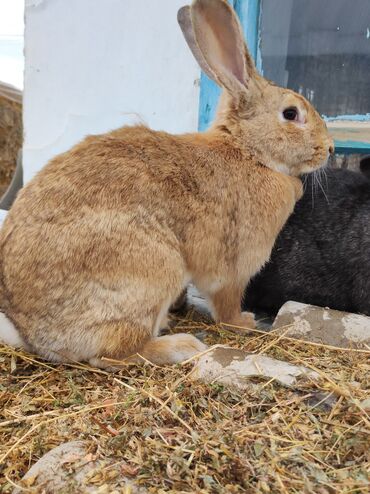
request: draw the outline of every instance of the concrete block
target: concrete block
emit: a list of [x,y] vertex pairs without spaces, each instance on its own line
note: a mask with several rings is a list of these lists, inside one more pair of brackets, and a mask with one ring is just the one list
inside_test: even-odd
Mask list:
[[318,379],[318,374],[302,366],[293,365],[264,355],[250,354],[244,351],[227,347],[217,347],[199,358],[192,374],[193,378],[202,380],[206,382],[217,382],[229,386],[235,386],[242,389],[246,389],[251,387],[250,377],[262,377],[267,379],[275,379],[282,384],[288,386],[294,386],[299,378],[308,379]]
[[291,337],[343,348],[360,348],[370,344],[370,317],[357,314],[343,312],[339,311],[291,301],[289,301],[282,306],[273,324],[273,329],[282,328],[282,331],[287,331],[286,335]]

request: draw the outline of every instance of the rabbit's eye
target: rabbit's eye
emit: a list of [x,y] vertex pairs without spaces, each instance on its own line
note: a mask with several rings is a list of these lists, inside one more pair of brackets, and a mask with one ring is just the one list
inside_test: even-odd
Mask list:
[[298,119],[298,112],[297,108],[293,107],[286,108],[283,112],[284,119],[289,121],[293,121]]

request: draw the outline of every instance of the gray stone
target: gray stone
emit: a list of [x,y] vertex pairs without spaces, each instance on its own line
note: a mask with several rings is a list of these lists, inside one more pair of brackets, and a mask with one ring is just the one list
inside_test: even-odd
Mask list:
[[216,347],[199,358],[195,366],[192,374],[193,378],[202,380],[206,382],[217,382],[229,386],[235,386],[242,389],[247,389],[251,387],[250,377],[261,377],[268,380],[273,379],[286,386],[294,386],[299,378],[316,380],[320,376],[316,373],[302,366],[293,365],[264,355],[250,354],[244,351],[227,347]]
[[370,317],[357,314],[348,313],[301,303],[290,301],[282,306],[273,324],[274,329],[280,328],[287,336],[327,345],[345,348],[362,348],[370,344]]
[[[13,490],[13,494],[20,494],[25,491],[40,492],[47,494],[54,494],[58,492],[89,493],[98,493],[105,494],[116,492],[122,492],[122,486],[131,494],[147,494],[146,489],[136,487],[132,482],[122,476],[116,460],[110,459],[105,461],[89,451],[89,443],[82,441],[71,441],[63,444],[51,450],[35,463],[22,479],[23,486]],[[115,467],[118,475],[109,475]]]

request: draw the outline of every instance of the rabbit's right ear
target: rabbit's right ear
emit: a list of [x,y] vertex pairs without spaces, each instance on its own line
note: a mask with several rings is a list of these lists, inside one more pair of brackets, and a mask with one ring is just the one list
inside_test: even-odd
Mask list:
[[247,90],[249,79],[255,75],[255,68],[244,41],[242,30],[238,19],[234,11],[225,0],[194,0],[191,6],[180,9],[178,16],[179,22],[189,46],[203,71],[219,85],[223,87],[234,95]]

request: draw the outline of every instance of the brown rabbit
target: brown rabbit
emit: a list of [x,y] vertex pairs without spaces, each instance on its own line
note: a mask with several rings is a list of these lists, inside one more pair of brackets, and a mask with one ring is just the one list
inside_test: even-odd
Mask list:
[[179,10],[179,21],[187,41],[202,69],[224,89],[217,117],[210,131],[176,136],[150,130],[144,126],[126,127],[100,136],[90,136],[69,151],[53,159],[20,193],[6,219],[0,235],[0,306],[31,350],[52,361],[87,361],[96,366],[107,366],[102,357],[121,359],[137,353],[158,364],[180,362],[203,350],[206,346],[188,333],[158,337],[158,332],[170,306],[191,279],[208,300],[217,321],[248,327],[253,324],[252,314],[241,314],[241,299],[246,284],[268,259],[276,237],[302,194],[301,183],[296,177],[303,172],[313,171],[325,163],[334,144],[321,118],[305,99],[289,90],[277,87],[258,75],[244,42],[239,21],[225,0],[195,0],[192,5]]

